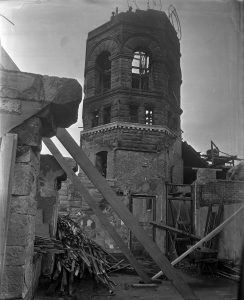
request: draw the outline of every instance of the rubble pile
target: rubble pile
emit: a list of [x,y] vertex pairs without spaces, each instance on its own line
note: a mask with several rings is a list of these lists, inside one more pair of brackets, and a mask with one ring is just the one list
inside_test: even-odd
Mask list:
[[110,255],[96,243],[88,238],[82,231],[79,225],[68,216],[58,216],[56,239],[46,239],[36,236],[35,241],[35,251],[44,254],[48,253],[55,254],[55,258],[52,275],[52,281],[57,283],[55,284],[57,292],[72,294],[72,285],[75,279],[81,280],[87,272],[97,283],[103,283],[110,291],[115,285],[108,275],[108,272],[115,271],[118,267],[118,261],[111,259],[112,256]]
[[86,236],[81,230],[78,224],[73,221],[69,216],[59,216],[57,225],[57,239],[61,241],[65,249],[65,252],[56,256],[55,266],[53,276],[54,279],[62,275],[61,284],[71,283],[75,278],[73,277],[82,278],[86,269],[87,269],[90,275],[94,277],[96,281],[104,284],[110,288],[110,289],[114,287],[114,283],[110,279],[107,272],[111,267],[110,263],[106,258],[107,254],[100,246]]

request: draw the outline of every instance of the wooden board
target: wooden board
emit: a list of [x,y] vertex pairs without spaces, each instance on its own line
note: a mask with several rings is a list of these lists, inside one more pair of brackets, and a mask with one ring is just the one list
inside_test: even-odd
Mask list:
[[6,245],[7,235],[8,229],[9,215],[12,185],[12,180],[14,171],[14,167],[16,155],[17,141],[17,134],[7,134],[2,137],[1,141],[0,154],[0,282],[2,282],[2,276],[4,272],[4,265]]
[[195,240],[200,240],[201,238],[199,237],[184,231],[177,228],[172,227],[161,223],[151,222],[150,222],[152,225],[162,229],[170,231],[176,233],[180,234]]
[[133,233],[158,266],[165,274],[169,280],[171,280],[174,285],[183,297],[185,299],[197,299],[193,292],[180,275],[172,266],[168,260],[163,254],[159,248],[145,233],[137,221],[115,193],[110,187],[105,179],[96,169],[83,151],[77,144],[74,140],[66,130],[62,128],[58,128],[56,136],[66,149],[68,151],[91,181],[100,192],[107,201],[125,224]]
[[61,154],[52,141],[48,138],[43,138],[43,141],[47,147],[54,156],[69,178],[73,183],[76,189],[81,192],[82,196],[98,218],[100,222],[104,228],[110,235],[129,261],[143,281],[147,283],[151,281],[150,279],[143,270],[123,241],[112,225],[110,223],[88,191],[83,185],[78,177],[69,166]]
[[[188,255],[192,252],[197,248],[201,246],[202,246],[203,243],[208,241],[214,237],[222,231],[226,225],[230,223],[234,218],[237,215],[244,209],[244,205],[243,205],[233,214],[229,217],[222,223],[212,231],[204,237],[194,245],[186,251],[173,261],[171,263],[173,266],[180,262],[182,260]],[[162,270],[152,277],[153,281],[154,280],[160,277],[163,273]]]

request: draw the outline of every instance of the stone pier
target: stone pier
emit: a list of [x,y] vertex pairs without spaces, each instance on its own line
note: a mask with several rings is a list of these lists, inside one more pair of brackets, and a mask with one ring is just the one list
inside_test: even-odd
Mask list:
[[35,221],[37,210],[37,196],[39,192],[40,158],[41,145],[42,137],[54,137],[57,127],[68,127],[77,121],[78,109],[82,96],[82,88],[76,80],[63,78],[45,76],[17,71],[0,70],[1,83],[0,92],[1,100],[0,113],[1,127],[1,135],[10,132],[17,133],[18,137],[17,153],[16,157],[12,191],[10,199],[10,215],[6,245],[5,262],[3,266],[3,277],[1,281],[0,292],[0,299],[31,299],[33,295],[33,263],[35,228]]

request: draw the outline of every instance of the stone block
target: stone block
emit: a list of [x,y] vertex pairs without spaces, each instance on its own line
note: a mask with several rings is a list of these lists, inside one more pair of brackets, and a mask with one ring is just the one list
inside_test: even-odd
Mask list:
[[[10,113],[17,115],[14,124],[18,125],[25,119],[25,115],[29,117],[39,112],[39,117],[42,118],[44,129],[49,129],[42,132],[43,136],[50,136],[50,127],[56,128],[59,127],[68,127],[77,121],[79,104],[80,104],[82,97],[82,89],[77,80],[73,79],[53,77],[21,72],[20,71],[0,70],[1,83],[0,90],[0,95],[3,99],[2,108],[0,112],[4,117],[6,119]],[[27,145],[24,134],[20,131],[20,142]],[[39,140],[32,139],[32,145],[37,146]],[[16,102],[21,100],[22,107],[20,108]],[[19,127],[23,129],[23,124],[17,127],[19,132]],[[27,143],[30,137],[27,133]],[[46,106],[47,110],[42,110]]]
[[19,196],[29,195],[31,191],[32,185],[34,181],[34,177],[31,171],[31,165],[29,164],[28,164],[19,163],[15,164],[14,172],[14,176],[12,192],[13,195],[21,195]]
[[42,131],[42,124],[40,118],[36,117],[32,117],[24,122],[20,125],[13,129],[12,132],[17,133],[18,135],[18,145],[26,145],[38,147],[41,147]]
[[0,299],[17,299],[22,298],[24,286],[24,266],[6,266],[4,270],[3,278],[1,288],[0,295]]
[[25,265],[24,273],[24,277],[25,283],[26,292],[30,290],[32,288],[33,272],[33,266],[32,259],[30,262]]
[[16,159],[16,163],[29,163],[31,160],[31,147],[29,146],[18,146],[17,148]]
[[12,196],[10,210],[11,208],[11,213],[14,213],[23,214],[35,216],[36,214],[36,210],[37,204],[34,198],[29,196]]
[[19,214],[15,213],[11,213],[10,218],[8,230],[7,245],[10,246],[25,246],[29,244],[33,239],[34,238],[35,218],[34,216],[24,215]]
[[5,266],[21,266],[25,264],[25,259],[26,251],[24,246],[7,246],[6,249]]
[[5,98],[1,98],[0,101],[0,112],[3,112],[11,114],[21,114],[21,101],[16,99],[12,100],[14,99]]

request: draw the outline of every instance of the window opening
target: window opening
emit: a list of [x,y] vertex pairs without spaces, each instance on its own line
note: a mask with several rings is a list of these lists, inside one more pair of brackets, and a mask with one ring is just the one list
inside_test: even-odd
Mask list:
[[104,108],[104,112],[103,121],[104,124],[107,124],[111,122],[111,106],[108,106]]
[[144,52],[140,51],[136,51],[135,53],[134,51],[134,55],[132,63],[132,88],[142,89],[144,90],[148,90],[149,84],[149,56]]
[[129,110],[130,108],[130,121],[134,123],[138,123],[138,106],[134,105],[130,105]]
[[96,62],[97,72],[97,87],[98,91],[103,92],[111,88],[111,66],[110,53],[106,51],[104,52],[102,52],[98,57]]
[[96,157],[95,166],[99,172],[100,172],[102,176],[106,177],[107,173],[107,156],[108,152],[106,151],[103,151],[96,153]]
[[92,127],[95,127],[99,125],[99,111],[97,110],[93,112],[92,115]]
[[147,211],[151,211],[153,207],[153,199],[151,198],[147,198],[146,201],[146,209]]
[[146,107],[145,110],[145,124],[149,125],[153,125],[153,117],[154,117],[153,113],[153,109],[149,107]]

